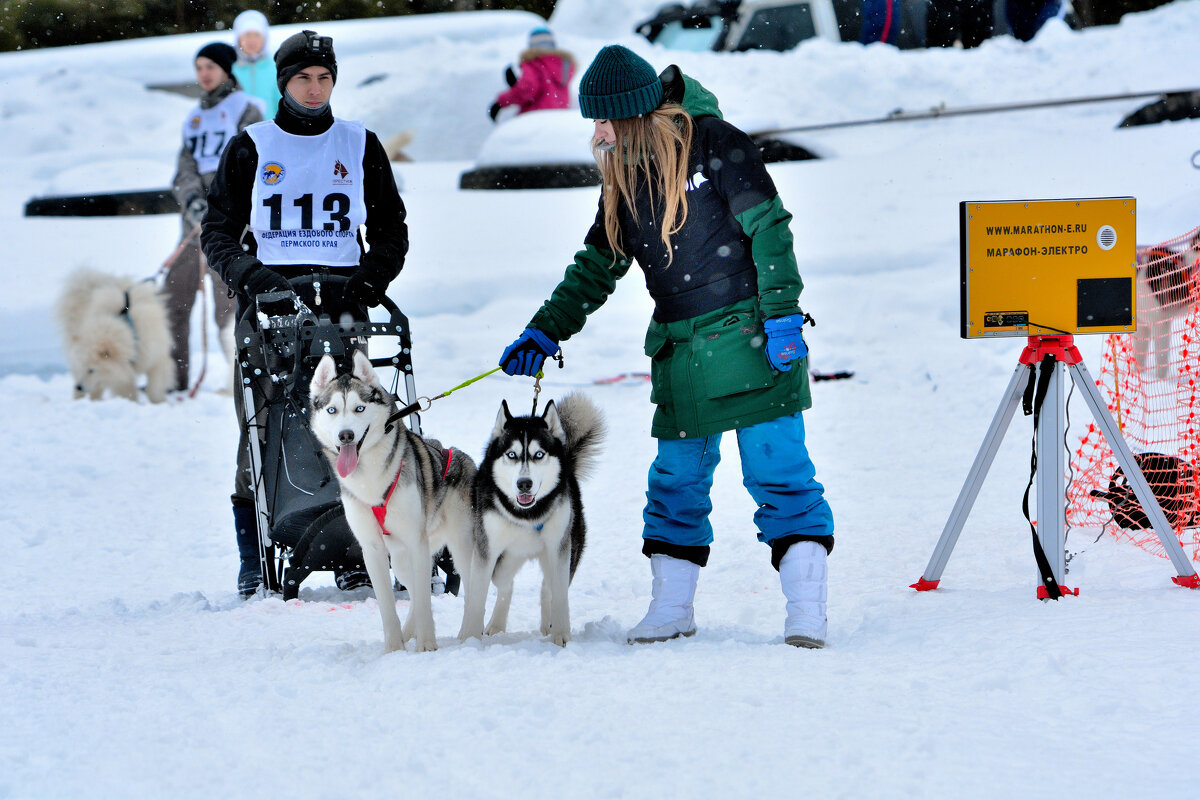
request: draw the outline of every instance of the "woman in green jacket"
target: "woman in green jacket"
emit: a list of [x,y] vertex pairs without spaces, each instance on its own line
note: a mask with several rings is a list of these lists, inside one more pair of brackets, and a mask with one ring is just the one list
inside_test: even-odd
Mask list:
[[622,46],[603,47],[581,80],[579,102],[582,115],[595,121],[594,152],[604,180],[597,217],[562,281],[499,361],[507,374],[535,375],[560,344],[583,329],[587,315],[602,305],[637,258],[656,306],[646,335],[645,352],[651,359],[653,423],[659,453],[650,468],[642,550],[652,561],[652,600],[646,617],[628,633],[629,642],[651,642],[695,634],[693,599],[700,566],[706,565],[712,540],[710,491],[722,432],[736,430],[745,485],[759,507],[754,516],[760,540],[769,545],[786,599],[785,642],[802,647],[823,647],[826,634],[826,556],[833,546],[833,520],[804,443],[802,411],[811,405],[799,297],[801,286],[786,212],[756,147],[746,134],[723,121],[714,96],[672,65],[660,77],[646,61]]

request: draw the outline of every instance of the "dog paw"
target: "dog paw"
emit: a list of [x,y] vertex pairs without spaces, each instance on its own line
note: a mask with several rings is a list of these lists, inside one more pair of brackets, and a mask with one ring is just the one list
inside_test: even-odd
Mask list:
[[392,638],[385,638],[385,652],[389,653],[404,650],[405,646],[404,641],[398,637]]
[[506,626],[489,624],[483,632],[485,636],[493,636],[499,634],[505,633],[506,629]]
[[418,653],[425,652],[432,652],[437,650],[437,646],[435,638],[432,635],[427,637],[416,637],[414,640],[414,646],[413,650]]
[[560,633],[555,631],[550,633],[550,639],[552,643],[563,648],[567,644],[570,639],[569,632],[562,632]]

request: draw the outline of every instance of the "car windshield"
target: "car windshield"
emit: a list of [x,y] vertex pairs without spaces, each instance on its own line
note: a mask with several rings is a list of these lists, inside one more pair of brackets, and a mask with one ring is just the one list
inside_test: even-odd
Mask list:
[[687,28],[681,22],[677,21],[666,23],[654,41],[658,44],[671,49],[699,52],[711,50],[722,29],[722,21],[719,15],[707,17],[708,25],[704,27],[698,27],[696,18],[689,19]]
[[760,9],[754,13],[735,49],[741,51],[755,49],[786,51],[796,46],[799,42],[817,36],[811,7],[807,2],[781,7]]

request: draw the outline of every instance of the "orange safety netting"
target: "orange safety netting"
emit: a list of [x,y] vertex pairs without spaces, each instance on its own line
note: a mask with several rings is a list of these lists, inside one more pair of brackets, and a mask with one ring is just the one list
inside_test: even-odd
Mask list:
[[[1200,561],[1200,227],[1161,244],[1137,248],[1137,330],[1133,333],[1107,336],[1097,386],[1190,559]],[[1070,456],[1073,479],[1068,488],[1067,519],[1070,525],[1102,528],[1164,558],[1164,549],[1128,486],[1101,431],[1093,421]]]

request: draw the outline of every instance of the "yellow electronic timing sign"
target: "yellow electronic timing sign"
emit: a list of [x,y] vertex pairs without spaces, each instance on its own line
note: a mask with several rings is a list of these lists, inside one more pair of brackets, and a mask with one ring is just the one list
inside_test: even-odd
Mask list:
[[960,249],[961,271],[960,335],[964,338],[1124,332],[1135,330],[1136,199],[1129,197],[1062,200],[976,201],[960,202]]

